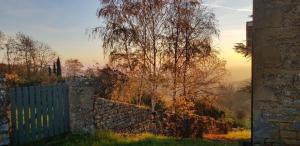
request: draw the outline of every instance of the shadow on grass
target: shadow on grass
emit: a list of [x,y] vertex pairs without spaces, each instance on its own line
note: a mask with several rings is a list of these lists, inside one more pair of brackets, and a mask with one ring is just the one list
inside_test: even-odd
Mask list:
[[238,144],[229,142],[225,143],[221,142],[210,141],[199,139],[178,139],[167,137],[161,136],[157,136],[150,134],[145,134],[126,136],[121,136],[121,135],[110,132],[97,132],[96,134],[92,136],[76,135],[68,135],[61,137],[57,137],[37,142],[27,145],[28,146],[238,146]]

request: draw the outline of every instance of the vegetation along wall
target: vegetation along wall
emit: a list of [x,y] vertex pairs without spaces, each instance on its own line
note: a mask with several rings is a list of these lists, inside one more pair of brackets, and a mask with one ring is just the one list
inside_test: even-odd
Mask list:
[[254,11],[253,50],[254,48],[253,57],[253,119],[254,121],[253,126],[254,134],[253,136],[255,145],[300,145],[300,0],[254,0]]
[[118,132],[125,133],[136,133],[149,132],[163,135],[179,137],[202,137],[203,133],[226,133],[228,129],[228,125],[224,122],[218,121],[213,118],[204,116],[190,115],[183,116],[166,112],[158,112],[152,113],[150,109],[145,108],[134,105],[109,100],[101,98],[96,98],[95,109],[95,121],[97,129],[107,129]]
[[159,111],[153,112],[148,108],[122,102],[101,98],[99,96],[95,96],[96,87],[93,80],[83,77],[78,77],[66,82],[69,86],[70,120],[71,133],[93,133],[95,129],[106,130],[110,130],[117,132],[132,134],[137,133],[149,132],[163,135],[181,137],[202,137],[202,133],[226,133],[230,126],[225,122],[216,120],[212,117],[195,115],[191,114],[185,115],[174,114],[166,111]]

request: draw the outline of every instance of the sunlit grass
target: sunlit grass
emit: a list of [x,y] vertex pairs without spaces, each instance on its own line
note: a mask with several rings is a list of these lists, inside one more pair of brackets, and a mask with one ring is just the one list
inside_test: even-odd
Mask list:
[[48,146],[238,146],[238,143],[230,142],[219,142],[200,139],[178,139],[169,137],[161,136],[157,136],[149,133],[145,133],[136,135],[130,135],[118,134],[108,131],[99,131],[94,135],[90,136],[76,135],[69,135],[62,137],[58,137],[45,141],[41,141],[37,143],[32,144],[29,146],[41,146],[39,145]]
[[234,131],[230,132],[227,134],[209,134],[205,135],[206,140],[207,139],[214,140],[224,140],[231,141],[246,140],[250,140],[251,138],[251,131],[249,130],[244,130],[240,131]]
[[226,139],[239,140],[247,140],[251,138],[251,131],[249,130],[242,130],[244,131],[240,131],[230,132],[226,135],[225,136]]

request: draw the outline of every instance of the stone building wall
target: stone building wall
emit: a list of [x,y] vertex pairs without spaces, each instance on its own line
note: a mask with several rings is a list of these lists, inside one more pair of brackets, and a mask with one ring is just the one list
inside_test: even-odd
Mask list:
[[254,0],[254,12],[253,17],[254,21],[253,40],[253,133],[254,145],[287,145],[300,146],[300,0]]
[[0,146],[4,145],[8,145],[9,143],[9,134],[8,129],[9,131],[8,120],[6,114],[5,108],[6,106],[7,101],[6,96],[4,80],[4,76],[3,78],[0,74]]
[[66,82],[69,86],[69,100],[70,120],[70,129],[72,133],[89,133],[93,132],[94,128],[93,100],[94,94],[94,87],[91,81],[85,78],[80,78],[78,77],[76,78]]

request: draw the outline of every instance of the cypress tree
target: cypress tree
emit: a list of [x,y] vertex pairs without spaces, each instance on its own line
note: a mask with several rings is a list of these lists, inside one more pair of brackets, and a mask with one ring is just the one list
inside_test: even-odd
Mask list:
[[60,59],[58,56],[56,64],[57,70],[57,76],[61,77],[62,76],[62,72],[61,67]]
[[56,66],[56,63],[54,61],[53,66],[53,72],[55,76],[57,72]]
[[52,67],[48,66],[48,75],[51,76],[52,72],[51,68]]

